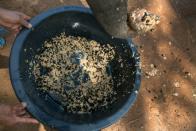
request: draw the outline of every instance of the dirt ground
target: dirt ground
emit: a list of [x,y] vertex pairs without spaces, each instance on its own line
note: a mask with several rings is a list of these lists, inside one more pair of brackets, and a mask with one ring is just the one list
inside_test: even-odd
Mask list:
[[[143,74],[142,77],[142,83],[136,103],[134,105],[126,115],[116,123],[105,129],[102,131],[196,131],[196,52],[196,1],[192,0],[129,0],[129,11],[138,8],[145,8],[161,16],[161,22],[155,31],[142,35],[131,32],[131,36],[135,44],[136,44],[141,55],[142,67]],[[33,16],[49,8],[61,5],[82,5],[86,2],[81,2],[78,0],[29,0],[0,0],[0,7],[21,11],[31,16]],[[2,49],[0,49],[0,103],[13,104],[19,102],[18,101],[12,89],[8,72],[8,62],[10,49],[14,39],[14,35],[11,34],[7,37],[8,45]],[[0,131],[45,131],[44,127],[41,125],[18,125],[14,127],[4,127],[0,125]]]

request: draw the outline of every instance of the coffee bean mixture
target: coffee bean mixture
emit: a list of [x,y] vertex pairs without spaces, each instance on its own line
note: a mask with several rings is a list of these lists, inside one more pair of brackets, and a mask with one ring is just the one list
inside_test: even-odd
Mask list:
[[102,108],[108,108],[108,105],[114,102],[116,93],[113,88],[113,81],[110,73],[110,68],[109,64],[115,56],[115,52],[112,46],[108,45],[110,44],[103,45],[93,40],[87,40],[86,38],[70,36],[66,36],[63,32],[62,34],[56,37],[49,41],[45,41],[42,48],[38,50],[37,54],[29,63],[30,68],[37,84],[38,84],[38,88],[61,99],[61,103],[69,113],[90,113],[94,111],[98,110]]

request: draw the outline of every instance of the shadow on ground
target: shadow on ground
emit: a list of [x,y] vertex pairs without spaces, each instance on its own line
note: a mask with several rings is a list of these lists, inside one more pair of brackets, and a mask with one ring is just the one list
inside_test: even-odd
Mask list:
[[[129,131],[136,130],[155,131],[159,130],[162,131],[172,130],[179,131],[192,131],[196,130],[195,124],[196,120],[196,101],[195,97],[196,83],[195,72],[196,74],[196,54],[194,53],[196,49],[196,44],[195,40],[196,36],[196,26],[195,28],[196,17],[195,2],[190,0],[174,0],[170,1],[168,0],[162,1],[156,0],[152,1],[148,0],[138,0],[140,1],[129,0],[129,10],[133,10],[137,8],[145,8],[155,13],[159,14],[161,18],[161,22],[156,31],[142,35],[133,35],[133,39],[139,49],[141,55],[142,63],[143,77],[142,84],[138,99],[133,107],[126,116],[122,118],[119,122],[104,130],[105,131]],[[152,71],[154,67],[152,69],[152,63],[157,71],[152,77],[145,74]]]

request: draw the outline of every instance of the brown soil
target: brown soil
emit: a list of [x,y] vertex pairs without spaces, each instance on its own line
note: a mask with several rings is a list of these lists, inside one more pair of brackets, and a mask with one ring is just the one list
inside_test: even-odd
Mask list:
[[[173,131],[196,131],[196,52],[195,54],[196,46],[196,1],[190,0],[136,0],[129,0],[129,9],[133,10],[137,8],[144,8],[159,15],[161,17],[161,21],[156,30],[153,32],[148,33],[144,35],[138,35],[134,32],[130,32],[136,45],[139,47],[139,51],[141,55],[143,73],[141,89],[137,101],[126,115],[116,123],[103,130],[106,131]],[[33,16],[49,8],[61,5],[83,5],[79,0],[36,0],[32,1],[28,0],[0,0],[0,6],[10,9],[21,11]],[[4,48],[0,50],[0,89],[1,87],[0,96],[0,103],[14,104],[18,101],[15,96],[11,86],[8,71],[8,59],[11,46],[13,42],[14,36],[10,35],[7,39],[9,44]],[[11,128],[0,126],[0,130],[5,131],[44,131],[45,129],[40,125],[35,126],[33,125],[18,125]]]

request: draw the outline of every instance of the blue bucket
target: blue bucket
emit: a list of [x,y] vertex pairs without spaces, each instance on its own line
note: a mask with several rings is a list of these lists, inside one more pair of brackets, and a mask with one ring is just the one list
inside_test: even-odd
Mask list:
[[[108,34],[106,32],[94,17],[90,9],[81,7],[66,6],[64,7],[58,7],[47,11],[33,18],[30,22],[34,27],[31,29],[23,29],[17,37],[11,50],[10,63],[10,76],[13,87],[17,96],[21,102],[27,102],[27,110],[38,120],[42,123],[59,130],[74,131],[90,131],[102,129],[112,124],[121,118],[131,107],[136,99],[140,85],[141,79],[140,67],[139,65],[140,59],[134,44],[130,39],[126,39],[114,38]],[[61,105],[54,100],[47,92],[42,92],[36,89],[37,85],[34,80],[29,78],[29,65],[25,63],[25,59],[31,60],[36,54],[36,50],[41,47],[44,42],[58,35],[63,32],[64,32],[68,35],[85,37],[88,39],[95,40],[103,44],[110,43],[114,47],[116,52],[123,60],[124,67],[122,68],[117,60],[115,60],[110,63],[112,75],[115,84],[114,89],[117,93],[117,100],[106,110],[93,112],[90,114],[74,114],[66,112]],[[121,79],[123,75],[126,76],[126,80],[118,86],[117,81]],[[25,53],[24,49],[28,49]]]

